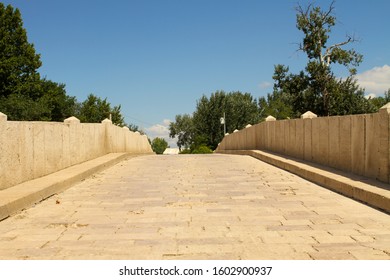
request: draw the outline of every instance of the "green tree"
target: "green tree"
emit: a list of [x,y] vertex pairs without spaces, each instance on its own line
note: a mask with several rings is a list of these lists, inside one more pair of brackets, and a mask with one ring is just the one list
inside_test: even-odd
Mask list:
[[196,111],[193,113],[193,117],[186,115],[176,115],[176,121],[170,124],[170,137],[173,138],[177,136],[178,140],[177,144],[180,150],[183,147],[192,151],[201,146],[206,146],[213,150],[223,138],[223,127],[220,121],[225,112],[227,132],[231,133],[236,129],[242,129],[248,124],[255,124],[260,120],[257,102],[250,93],[232,92],[227,94],[223,91],[218,91],[211,94],[210,98],[203,96],[197,101]]
[[7,97],[0,97],[0,111],[8,115],[10,120],[33,121],[56,121],[61,122],[68,117],[75,115],[77,106],[76,105],[76,98],[68,96],[66,93],[64,84],[59,84],[42,78],[36,85],[35,97],[33,98],[27,95],[16,93],[11,94]]
[[[323,10],[310,4],[306,9],[299,5],[296,9],[297,13],[297,29],[303,32],[303,39],[299,46],[299,50],[304,52],[307,56],[308,60],[305,70],[297,74],[288,73],[289,69],[283,65],[276,65],[273,77],[275,81],[273,95],[268,97],[269,105],[265,99],[261,100],[264,111],[274,111],[275,107],[280,108],[283,101],[286,105],[291,107],[292,113],[291,117],[298,117],[307,111],[312,111],[321,116],[364,113],[372,109],[372,106],[368,106],[364,96],[364,91],[360,89],[354,76],[356,72],[356,67],[362,62],[362,55],[358,53],[353,49],[345,49],[346,46],[356,41],[354,37],[348,35],[345,41],[334,43],[329,43],[332,29],[336,23],[336,19],[333,14],[334,8],[334,3],[333,1],[328,9]],[[348,68],[350,75],[345,79],[337,79],[332,70],[332,65],[341,65]]]
[[[304,37],[299,49],[306,53],[309,61],[306,67],[306,72],[308,73],[309,87],[309,96],[315,97],[316,113],[321,115],[344,114],[338,107],[339,103],[334,99],[345,99],[336,95],[348,95],[356,93],[357,88],[356,83],[351,76],[356,74],[356,68],[362,61],[363,56],[352,49],[342,49],[347,45],[356,41],[353,37],[347,36],[345,41],[332,44],[328,44],[331,32],[336,23],[336,19],[333,14],[334,8],[334,3],[333,1],[327,10],[323,10],[319,7],[315,7],[310,5],[305,9],[298,5],[297,9],[297,28],[304,33]],[[338,64],[347,67],[351,75],[347,81],[337,81],[331,69],[331,64]],[[356,112],[361,112],[358,108]],[[363,97],[357,92],[358,96]],[[350,112],[354,110],[347,110]]]
[[175,122],[171,122],[169,126],[169,137],[173,138],[177,137],[177,145],[178,147],[181,152],[182,148],[187,149],[189,148],[194,138],[194,129],[193,118],[189,114],[185,114],[183,115],[176,115],[175,120]]
[[124,118],[121,113],[121,105],[117,106],[111,107],[111,104],[107,100],[107,98],[103,99],[94,95],[95,94],[90,94],[84,102],[79,105],[79,111],[77,115],[81,122],[95,123],[99,123],[103,120],[110,117],[111,114],[112,123],[121,126],[125,126]]
[[41,66],[40,55],[35,52],[34,45],[28,42],[26,29],[24,29],[20,11],[14,8],[10,5],[6,6],[0,2],[0,111],[7,114],[9,120],[26,120],[62,121],[66,118],[75,115],[79,117],[81,121],[88,122],[99,122],[111,115],[113,123],[121,126],[125,125],[120,106],[111,107],[110,103],[93,95],[88,96],[87,100],[82,103],[77,103],[76,99],[67,95],[65,89],[65,85],[53,82],[45,78],[41,79],[37,69]]
[[142,135],[145,135],[145,132],[141,129],[140,128],[138,125],[132,124],[126,124],[126,125],[129,129],[129,130],[134,132],[138,132]]
[[37,69],[41,66],[40,55],[35,52],[34,45],[28,42],[26,29],[24,29],[20,11],[9,5],[5,7],[4,4],[0,3],[0,111],[8,115],[9,120],[26,120],[62,121],[75,113],[76,105],[76,98],[67,96],[64,84],[59,84],[46,79],[41,79]]
[[345,41],[329,45],[327,44],[332,28],[336,23],[336,18],[332,15],[334,8],[334,2],[332,2],[328,10],[323,10],[319,7],[314,7],[310,4],[306,9],[299,5],[296,9],[297,13],[297,28],[304,33],[304,37],[299,49],[307,54],[309,61],[308,68],[313,68],[312,74],[317,74],[325,80],[327,79],[330,73],[328,71],[331,64],[336,63],[347,66],[351,74],[356,74],[356,69],[354,68],[360,64],[362,60],[362,55],[357,53],[354,49],[346,50],[340,48],[356,40],[352,37],[348,35]]
[[124,122],[124,118],[121,112],[121,105],[117,105],[117,106],[112,107],[112,109],[110,109],[111,116],[113,124],[120,126],[126,126],[126,123]]
[[151,144],[152,150],[157,154],[163,154],[163,153],[167,147],[168,149],[168,144],[166,140],[162,138],[157,137],[155,138],[154,138]]
[[60,84],[43,78],[40,82],[41,99],[47,107],[47,114],[42,116],[41,118],[45,117],[48,120],[61,122],[65,119],[76,114],[76,104],[77,102],[75,97],[67,96],[65,88],[65,84]]
[[50,111],[46,100],[42,99],[39,99],[35,101],[29,97],[21,94],[10,94],[7,98],[3,97],[0,98],[0,111],[7,115],[9,120],[17,121],[50,121]]
[[28,95],[33,101],[36,97],[34,95],[39,85],[40,76],[37,70],[41,65],[40,56],[35,53],[34,45],[29,43],[27,39],[27,33],[23,26],[23,23],[20,11],[9,5],[5,7],[3,3],[0,3],[0,97],[6,98],[12,94],[23,95]]
[[234,92],[226,93],[223,91],[218,91],[211,94],[210,98],[203,96],[197,103],[196,110],[193,115],[194,129],[195,136],[201,136],[204,140],[205,144],[213,150],[215,149],[224,136],[223,133],[223,127],[221,124],[220,119],[225,115],[226,129],[227,133],[231,133],[236,129],[242,129],[248,124],[255,124],[260,120],[257,102],[249,93]]
[[263,97],[259,98],[260,119],[263,120],[270,115],[278,119],[286,119],[291,118],[294,116],[292,107],[289,102],[288,96],[282,92],[277,92],[277,91],[272,94],[267,94],[267,98]]
[[20,11],[14,8],[10,5],[6,6],[0,2],[0,110],[7,115],[10,120],[40,120],[42,115],[49,113],[45,101],[40,99],[39,83],[40,77],[37,70],[41,65],[40,56],[36,54],[33,44],[28,43],[26,30],[24,29]]
[[369,105],[368,106],[372,107],[372,111],[376,112],[383,106],[390,102],[390,88],[385,92],[383,98],[382,96],[371,98],[369,98],[367,102],[368,102]]

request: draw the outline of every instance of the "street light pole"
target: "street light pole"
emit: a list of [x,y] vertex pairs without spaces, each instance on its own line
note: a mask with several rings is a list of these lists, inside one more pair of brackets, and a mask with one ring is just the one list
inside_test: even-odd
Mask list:
[[225,111],[224,114],[224,137],[226,134],[226,120]]
[[226,122],[225,111],[223,115],[223,116],[220,120],[221,124],[225,125],[224,126],[224,137],[226,134]]

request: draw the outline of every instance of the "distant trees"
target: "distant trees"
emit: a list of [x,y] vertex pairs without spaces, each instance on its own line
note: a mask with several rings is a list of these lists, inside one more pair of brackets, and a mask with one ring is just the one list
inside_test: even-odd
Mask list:
[[168,144],[165,139],[157,137],[156,138],[155,137],[151,143],[152,150],[157,154],[163,154],[164,150],[165,151],[167,147],[168,149]]
[[218,91],[211,94],[210,98],[203,96],[197,103],[196,110],[193,115],[194,131],[196,136],[205,140],[204,143],[212,149],[215,149],[223,137],[223,127],[221,124],[220,119],[225,113],[226,119],[226,131],[230,133],[237,129],[242,129],[248,124],[253,124],[259,122],[259,115],[256,98],[255,100],[250,93],[242,93],[238,91],[234,92],[226,93],[223,91]]
[[[289,67],[281,64],[275,66],[273,75],[274,85],[273,91],[265,97],[261,97],[257,100],[249,93],[216,91],[209,97],[203,96],[197,101],[195,113],[191,114],[176,115],[175,120],[169,127],[169,136],[178,139],[177,144],[180,150],[184,149],[188,152],[206,152],[215,149],[224,136],[223,129],[220,119],[226,114],[226,132],[231,133],[236,129],[242,129],[248,124],[255,124],[271,114],[278,119],[295,118],[309,110],[321,116],[367,113],[376,111],[390,100],[390,89],[381,97],[368,99],[364,98],[364,90],[360,88],[355,78],[356,68],[362,61],[362,55],[347,47],[356,41],[353,36],[347,36],[343,42],[330,43],[331,32],[336,23],[334,12],[334,1],[327,9],[323,10],[310,4],[306,9],[299,5],[296,9],[296,27],[304,34],[298,49],[307,55],[307,64],[305,69],[296,74],[290,73]],[[120,106],[113,106],[107,101],[91,93],[84,102],[78,102],[75,97],[67,95],[64,84],[54,82],[40,76],[37,70],[42,64],[40,57],[36,52],[33,44],[29,43],[19,10],[0,3],[0,111],[6,114],[10,120],[29,120],[62,121],[69,116],[75,116],[83,122],[100,122],[111,115],[113,123],[122,126],[126,125]],[[349,76],[343,79],[336,77],[332,70],[333,65],[345,66],[349,71]],[[138,130],[137,126],[128,123],[129,128],[134,131]],[[157,147],[162,143],[156,143]]]
[[169,126],[169,137],[173,138],[177,137],[178,138],[177,143],[178,148],[179,146],[179,150],[183,150],[181,148],[188,149],[192,143],[194,139],[195,133],[193,121],[193,117],[188,114],[183,114],[185,115],[176,115],[175,120],[175,122],[171,122]]
[[369,98],[370,103],[373,108],[374,111],[377,111],[383,106],[390,102],[390,88],[385,92],[383,97],[381,96],[373,98]]
[[[297,74],[289,73],[289,67],[281,64],[275,65],[273,78],[274,82],[273,92],[264,97],[260,97],[258,102],[249,93],[233,92],[227,93],[220,91],[211,94],[210,98],[203,96],[197,101],[196,109],[192,116],[188,115],[178,115],[175,122],[170,124],[170,137],[178,137],[178,145],[180,149],[184,147],[192,152],[202,145],[215,149],[224,136],[220,119],[226,113],[226,124],[227,132],[231,133],[236,129],[241,129],[248,124],[256,124],[270,114],[278,119],[297,118],[309,110],[321,116],[355,114],[375,112],[389,100],[390,88],[385,97],[366,99],[364,89],[360,88],[355,77],[357,66],[362,62],[363,56],[354,50],[346,48],[357,40],[352,36],[347,36],[343,42],[330,43],[331,32],[336,23],[336,19],[333,14],[334,8],[334,2],[332,2],[328,9],[323,10],[310,4],[306,9],[298,4],[296,18],[297,29],[303,32],[303,39],[298,48],[307,55],[307,66]],[[345,78],[337,78],[332,69],[334,65],[345,66],[349,71],[349,76]]]
[[250,123],[252,124],[256,123],[260,120],[257,102],[249,93],[234,92],[226,93],[222,90],[211,94],[210,98],[203,95],[197,103],[196,110],[191,117],[189,114],[181,115],[177,115],[174,122],[170,123],[170,138],[178,137],[177,144],[180,150],[183,147],[194,151],[203,146],[215,149],[223,137],[223,127],[220,122],[220,118],[226,115],[226,124],[227,132],[231,133],[236,129],[241,129]]

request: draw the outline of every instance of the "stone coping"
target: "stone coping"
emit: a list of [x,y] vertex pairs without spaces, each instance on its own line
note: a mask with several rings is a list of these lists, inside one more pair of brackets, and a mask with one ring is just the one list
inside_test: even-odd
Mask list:
[[35,204],[55,194],[63,191],[70,187],[74,184],[94,174],[112,166],[121,161],[130,157],[139,156],[134,154],[124,153],[109,153],[101,157],[78,164],[59,171],[33,180],[27,181],[9,188],[0,191],[0,221],[19,211]]
[[305,161],[302,161],[294,158],[257,150],[223,150],[217,152],[220,153],[227,154],[248,155],[288,171],[331,190],[366,204],[370,206],[381,210],[387,213],[390,213],[390,185],[368,178],[340,171],[336,169]]

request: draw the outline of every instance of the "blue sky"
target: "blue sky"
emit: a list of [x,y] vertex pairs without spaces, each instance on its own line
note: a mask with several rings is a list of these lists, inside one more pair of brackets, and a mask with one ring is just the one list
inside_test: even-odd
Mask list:
[[[296,16],[294,8],[298,1],[215,0],[154,0],[76,0],[59,1],[47,0],[16,0],[1,2],[20,8],[29,40],[40,54],[43,65],[38,71],[52,81],[65,83],[68,95],[76,96],[82,102],[90,92],[108,99],[112,105],[121,105],[126,122],[138,125],[152,137],[167,136],[167,125],[178,114],[191,113],[195,110],[196,102],[203,94],[209,95],[217,90],[250,92],[255,98],[263,96],[272,91],[272,76],[275,64],[286,64],[293,73],[303,69],[307,61],[305,55],[296,51],[302,35],[296,28],[295,22]],[[368,93],[381,94],[390,87],[390,0],[352,1],[338,0],[335,4],[335,15],[338,21],[331,36],[330,43],[342,42],[347,34],[354,34],[361,40],[352,46],[365,57],[357,71],[359,80]],[[314,1],[318,5],[327,8],[331,1]],[[336,68],[336,73],[341,76],[347,74],[342,68]],[[304,7],[309,1],[299,1]]]

